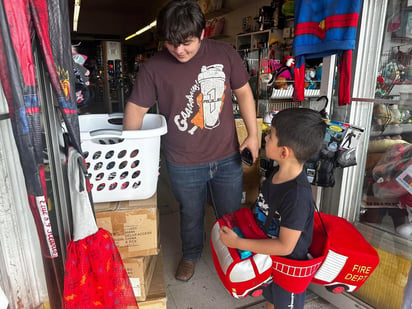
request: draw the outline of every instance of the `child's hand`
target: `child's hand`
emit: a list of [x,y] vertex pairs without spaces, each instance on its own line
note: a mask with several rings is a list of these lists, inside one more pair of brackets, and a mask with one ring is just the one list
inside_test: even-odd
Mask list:
[[231,248],[236,248],[236,244],[238,237],[238,236],[232,229],[227,226],[222,226],[219,231],[220,237],[221,240],[224,245]]

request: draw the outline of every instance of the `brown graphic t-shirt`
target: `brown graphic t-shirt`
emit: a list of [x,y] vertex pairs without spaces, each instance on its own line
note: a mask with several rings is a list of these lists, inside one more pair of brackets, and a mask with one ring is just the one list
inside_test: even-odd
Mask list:
[[237,89],[245,85],[249,81],[249,76],[238,53],[228,44],[208,39],[204,39],[198,52],[191,60],[185,63],[180,63],[165,50],[156,54],[141,66],[129,101],[144,107],[149,107],[158,102],[159,112],[167,118],[168,132],[163,138],[163,144],[167,160],[178,165],[197,165],[222,159],[231,155],[238,151],[238,145],[233,114],[231,89]]

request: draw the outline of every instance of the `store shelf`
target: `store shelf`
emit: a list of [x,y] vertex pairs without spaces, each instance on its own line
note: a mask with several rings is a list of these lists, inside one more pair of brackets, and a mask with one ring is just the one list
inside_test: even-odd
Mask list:
[[236,40],[236,48],[238,51],[241,50],[256,50],[264,46],[268,46],[272,30],[265,30],[263,31],[253,32],[241,34],[237,35]]
[[[290,87],[291,88],[285,89],[273,89],[271,97],[271,99],[277,99],[288,98],[292,98],[294,89]],[[320,94],[320,89],[306,89],[305,88],[304,93],[305,98],[314,97],[318,97]]]
[[384,129],[383,131],[376,130],[376,129],[371,131],[370,136],[373,137],[384,135],[397,135],[405,133],[409,133],[412,132],[412,124],[396,124],[394,125],[387,125]]

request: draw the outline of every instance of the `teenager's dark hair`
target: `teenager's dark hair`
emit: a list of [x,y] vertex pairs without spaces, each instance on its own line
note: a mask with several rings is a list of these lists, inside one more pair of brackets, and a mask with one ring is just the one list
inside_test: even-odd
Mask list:
[[293,150],[296,158],[299,162],[303,163],[306,161],[319,151],[325,136],[326,130],[326,124],[319,113],[314,110],[306,108],[289,108],[281,111],[274,116],[271,124],[276,130],[276,135],[278,139],[278,146],[288,146]]
[[206,22],[204,14],[202,12],[200,7],[195,0],[172,0],[163,7],[160,11],[157,18],[157,35],[159,41],[165,41],[176,46],[186,42],[189,37],[196,37],[200,39],[202,31],[205,27]]

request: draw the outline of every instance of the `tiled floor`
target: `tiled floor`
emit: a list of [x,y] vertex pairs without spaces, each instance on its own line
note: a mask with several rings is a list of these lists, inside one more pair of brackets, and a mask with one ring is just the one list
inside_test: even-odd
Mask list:
[[[160,239],[163,255],[164,273],[167,296],[167,309],[231,309],[237,308],[264,309],[264,301],[262,297],[256,298],[250,297],[240,300],[234,298],[226,291],[215,270],[212,258],[209,242],[209,232],[214,221],[214,216],[211,206],[207,207],[205,223],[206,229],[206,239],[203,254],[201,259],[196,265],[196,271],[192,279],[188,282],[181,282],[174,279],[174,275],[176,267],[181,257],[181,246],[179,234],[179,218],[178,205],[174,198],[170,188],[168,179],[163,164],[161,164],[160,174],[158,186],[158,205],[160,213]],[[308,293],[305,308],[331,309],[336,307],[326,302],[312,293]]]

